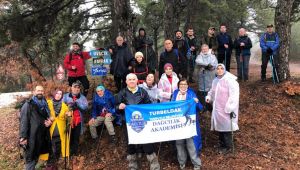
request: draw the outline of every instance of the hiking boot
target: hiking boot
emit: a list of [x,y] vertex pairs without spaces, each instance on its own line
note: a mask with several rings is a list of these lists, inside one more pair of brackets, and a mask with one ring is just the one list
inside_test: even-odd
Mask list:
[[185,164],[181,164],[183,165],[180,165],[179,169],[180,167],[180,170],[184,170],[185,168]]
[[150,165],[150,170],[160,170],[160,165],[158,161],[158,158],[155,153],[151,153],[153,154],[147,155],[147,160],[149,161]]
[[139,169],[138,166],[137,158],[136,154],[131,154],[133,155],[127,155],[128,165],[128,169],[131,170],[138,170]]

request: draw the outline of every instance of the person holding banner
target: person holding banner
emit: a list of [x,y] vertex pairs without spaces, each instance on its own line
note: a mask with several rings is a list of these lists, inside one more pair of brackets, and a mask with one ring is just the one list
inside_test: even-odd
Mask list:
[[[127,87],[123,89],[117,94],[116,101],[116,110],[120,112],[123,112],[127,105],[147,104],[151,103],[150,97],[149,96],[147,92],[142,88],[137,86],[137,84],[138,80],[136,75],[132,73],[131,73],[126,76],[126,81]],[[129,162],[127,167],[131,170],[137,170],[139,169],[138,165],[137,156],[138,149],[142,147],[143,151],[147,154],[147,158],[150,164],[150,170],[159,170],[160,168],[157,155],[156,155],[154,147],[154,144],[150,143],[146,144],[137,145],[133,144],[128,144],[127,149],[127,159]],[[128,134],[126,130],[126,136],[128,140]]]
[[159,81],[158,85],[158,89],[160,89],[161,90],[159,96],[160,94],[161,100],[159,101],[164,102],[169,102],[172,97],[173,92],[178,88],[177,85],[178,81],[179,83],[179,78],[178,78],[176,73],[174,72],[173,71],[173,67],[170,63],[166,63],[164,66],[164,69],[165,73],[163,73]]
[[135,55],[135,61],[132,66],[132,70],[131,72],[137,75],[138,79],[138,84],[142,84],[145,80],[148,73],[148,68],[145,62],[145,60],[142,52],[136,52]]
[[[232,132],[238,130],[239,130],[238,123],[239,96],[239,85],[237,81],[237,77],[230,73],[226,71],[224,64],[218,64],[216,69],[217,77],[213,80],[212,87],[208,93],[206,97],[206,103],[213,102],[213,109],[211,119],[211,130],[219,131],[219,145],[220,143],[219,153],[225,154],[229,152],[233,147]],[[233,112],[236,116],[231,119],[231,115]]]
[[115,117],[115,110],[114,106],[115,102],[113,94],[108,90],[103,87],[105,86],[99,85],[96,89],[96,93],[93,99],[92,112],[92,117],[89,123],[90,132],[93,139],[96,140],[98,137],[96,128],[103,123],[104,123],[108,132],[110,136],[111,142],[116,145],[116,140],[114,128],[113,123],[113,121]]
[[155,82],[155,77],[153,73],[151,73],[147,75],[146,80],[144,83],[139,85],[139,87],[140,87],[147,91],[148,94],[152,103],[160,103],[159,94],[160,96],[160,89],[158,89],[157,84]]
[[[187,160],[187,150],[194,166],[194,170],[200,170],[201,165],[201,161],[199,156],[198,154],[201,148],[202,148],[201,133],[199,121],[199,116],[200,115],[196,114],[196,120],[197,136],[192,137],[187,139],[177,140],[176,139],[177,157],[178,161],[180,165],[180,169],[185,169],[185,165]],[[171,101],[189,100],[192,99],[197,103],[197,109],[202,110],[203,108],[196,95],[193,90],[188,87],[188,81],[185,79],[181,79],[178,83],[178,89],[174,91],[174,94]]]

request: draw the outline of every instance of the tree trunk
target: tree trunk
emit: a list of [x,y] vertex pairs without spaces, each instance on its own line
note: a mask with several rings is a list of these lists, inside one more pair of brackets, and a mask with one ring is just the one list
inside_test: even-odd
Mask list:
[[173,39],[175,31],[179,29],[180,24],[180,20],[179,15],[182,10],[180,6],[181,3],[180,0],[172,0],[174,1],[168,0],[164,0],[165,8],[166,10],[164,14],[164,29],[165,39]]
[[130,1],[128,0],[114,0],[112,6],[112,21],[113,25],[112,32],[114,35],[112,36],[117,37],[115,36],[119,35],[123,36],[129,47],[131,48],[132,44],[133,36],[132,34],[133,30],[132,24],[133,20],[132,11],[130,5]]
[[280,40],[279,55],[278,53],[279,60],[279,64],[278,75],[281,82],[290,78],[289,61],[290,48],[291,34],[291,13],[294,0],[277,0],[277,5],[275,11],[275,20],[274,18],[276,31],[278,33]]

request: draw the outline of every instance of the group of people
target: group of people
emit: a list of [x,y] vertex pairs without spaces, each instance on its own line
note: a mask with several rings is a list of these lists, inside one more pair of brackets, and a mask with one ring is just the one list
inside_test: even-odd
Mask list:
[[[251,42],[244,28],[239,28],[239,36],[233,43],[226,31],[226,25],[220,25],[220,34],[215,36],[215,27],[209,27],[207,35],[203,36],[199,47],[192,28],[188,28],[186,38],[181,31],[176,31],[174,42],[168,39],[164,41],[164,51],[161,53],[158,68],[154,50],[152,48],[153,43],[146,35],[145,29],[141,28],[139,32],[139,36],[135,38],[134,46],[136,50],[134,57],[121,35],[116,38],[116,44],[108,48],[112,56],[110,70],[118,90],[116,96],[104,86],[100,85],[95,88],[96,92],[93,96],[91,116],[88,124],[91,135],[94,141],[98,140],[97,127],[102,124],[106,126],[112,145],[118,142],[114,128],[114,121],[118,115],[124,115],[124,110],[127,105],[138,104],[146,104],[193,99],[197,104],[198,110],[206,109],[211,111],[211,130],[219,131],[219,153],[228,153],[232,146],[232,131],[238,130],[239,86],[237,80],[248,80],[248,76]],[[85,60],[90,58],[89,53],[81,51],[78,43],[73,43],[73,50],[65,56],[64,65],[68,72],[68,80],[71,91],[65,94],[61,89],[52,89],[52,96],[46,100],[44,96],[44,90],[42,86],[36,86],[33,91],[33,97],[24,104],[21,110],[20,127],[20,144],[26,148],[26,170],[34,169],[36,162],[46,154],[46,159],[50,162],[56,162],[61,157],[78,154],[79,138],[83,131],[83,114],[87,112],[88,104],[86,97],[89,87],[89,83],[85,71]],[[200,169],[201,165],[199,154],[201,147],[201,136],[199,123],[197,127],[197,135],[191,138],[176,141],[177,158],[181,169],[185,168],[188,152],[195,169]],[[129,169],[139,169],[138,164],[139,152],[145,153],[150,164],[150,169],[161,169],[153,143],[138,145],[127,144],[127,157]],[[277,34],[273,32],[272,25],[268,25],[268,31],[261,37],[261,43],[263,55],[262,80],[265,80],[265,70],[270,56],[274,57],[274,63],[276,57],[278,38]],[[236,51],[238,68],[238,78],[230,73],[230,58],[233,47]],[[196,77],[198,87],[196,92],[189,87],[189,83],[194,83]],[[156,82],[156,69],[159,74],[159,80]],[[124,135],[128,137],[126,126]],[[196,119],[199,120],[199,114]]]

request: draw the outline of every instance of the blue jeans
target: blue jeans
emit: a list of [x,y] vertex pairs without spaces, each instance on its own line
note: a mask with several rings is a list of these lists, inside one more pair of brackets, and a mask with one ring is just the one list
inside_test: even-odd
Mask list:
[[244,56],[238,55],[240,56],[236,56],[237,68],[238,79],[241,80],[248,80],[249,78],[249,66],[250,56]]

